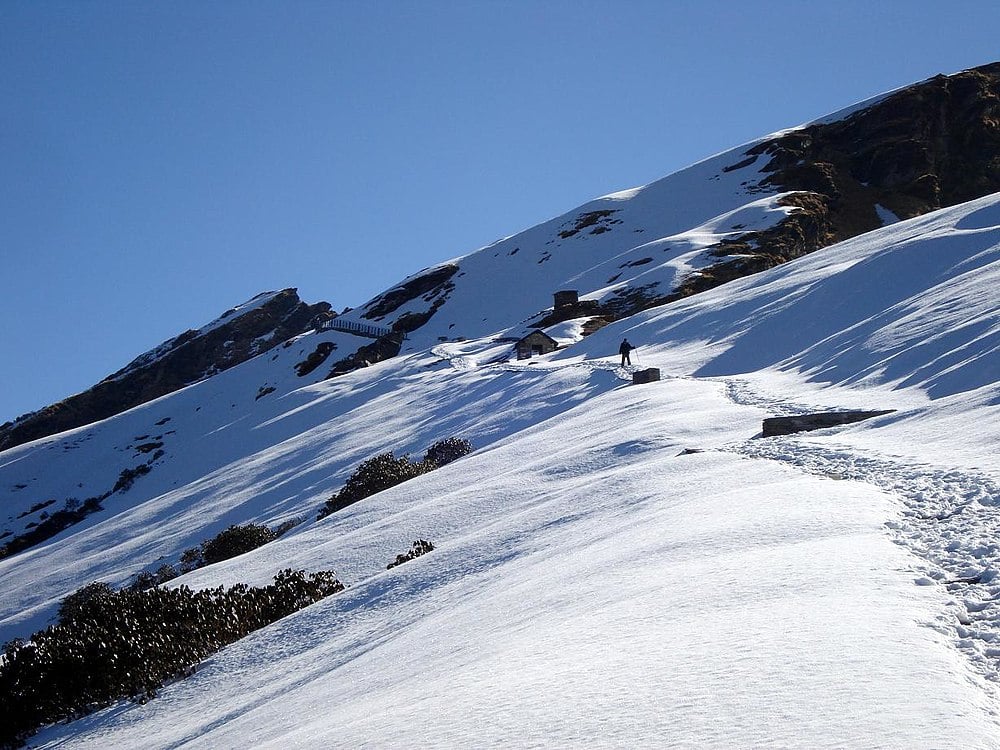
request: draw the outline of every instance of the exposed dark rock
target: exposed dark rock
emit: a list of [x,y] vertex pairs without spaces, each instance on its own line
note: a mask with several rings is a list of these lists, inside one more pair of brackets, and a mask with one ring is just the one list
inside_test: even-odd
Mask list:
[[831,225],[838,240],[881,226],[873,206],[879,203],[903,219],[1000,191],[1000,63],[994,63],[950,76],[939,76],[900,91],[840,122],[812,126],[751,149],[771,158],[764,170],[772,173],[762,184],[785,189],[800,189],[823,193],[830,198]]
[[620,221],[609,221],[610,217],[617,213],[617,209],[613,209],[609,210],[605,209],[583,213],[578,216],[571,228],[558,232],[560,238],[567,239],[577,234],[584,229],[591,227],[595,227],[590,234],[598,234],[610,230],[609,224],[620,223]]
[[658,284],[648,284],[646,285],[625,287],[616,290],[612,298],[600,304],[599,308],[596,312],[610,320],[617,320],[628,316],[642,310],[669,302],[672,298],[662,293]]
[[458,265],[446,264],[414,277],[385,293],[366,305],[365,311],[361,317],[368,319],[380,319],[390,314],[406,303],[423,295],[438,294],[444,293],[450,290],[450,286],[446,289],[450,279],[459,269]]
[[757,273],[821,248],[881,227],[878,204],[904,219],[1000,191],[1000,63],[994,63],[950,76],[939,76],[896,92],[840,121],[809,126],[760,143],[745,152],[745,159],[724,168],[724,172],[746,167],[761,159],[768,160],[762,170],[767,176],[755,187],[761,192],[786,191],[794,193],[781,201],[798,209],[774,227],[725,240],[711,252],[723,260],[686,278],[676,289],[664,293],[649,287],[624,293],[603,307],[605,314],[620,317],[710,289],[737,278]]
[[817,413],[785,417],[777,417],[764,419],[762,437],[769,437],[792,434],[805,431],[810,431],[857,422],[890,413],[896,410],[891,409],[876,411],[845,411]]
[[660,370],[657,368],[646,368],[648,369],[638,370],[633,373],[632,384],[646,384],[660,380]]
[[0,450],[106,418],[176,390],[210,375],[225,370],[264,352],[309,329],[310,321],[331,307],[326,301],[309,306],[300,300],[295,289],[285,289],[261,306],[241,315],[234,312],[224,315],[226,322],[203,334],[191,330],[167,342],[152,353],[142,356],[126,367],[87,390],[34,413],[6,428],[0,428]]
[[396,356],[400,351],[404,337],[402,333],[394,332],[375,340],[372,344],[361,347],[354,353],[336,362],[326,378],[336,377],[347,373]]
[[599,303],[593,300],[577,300],[577,301],[556,306],[553,310],[532,325],[542,329],[563,321],[586,317],[597,316],[601,309]]
[[312,372],[323,363],[336,348],[336,344],[332,342],[320,342],[315,349],[304,361],[300,362],[295,365],[296,373],[300,378]]

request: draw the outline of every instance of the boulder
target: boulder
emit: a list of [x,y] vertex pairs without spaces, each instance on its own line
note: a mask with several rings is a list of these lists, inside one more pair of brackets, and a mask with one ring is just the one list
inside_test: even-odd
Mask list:
[[648,368],[646,369],[633,372],[633,384],[644,384],[660,380],[660,370],[657,368]]
[[804,431],[810,431],[857,422],[896,411],[891,409],[874,411],[843,411],[815,413],[785,417],[776,417],[764,419],[762,437],[768,437],[791,434]]

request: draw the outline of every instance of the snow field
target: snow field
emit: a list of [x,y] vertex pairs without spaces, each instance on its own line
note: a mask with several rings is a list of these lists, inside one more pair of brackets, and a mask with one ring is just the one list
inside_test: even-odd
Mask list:
[[[417,741],[432,747],[769,747],[998,748],[1000,468],[994,454],[1000,434],[1000,197],[993,196],[881,229],[748,279],[612,324],[558,353],[525,363],[493,363],[506,345],[496,340],[523,323],[568,279],[606,279],[607,266],[633,263],[660,241],[704,225],[709,234],[728,232],[759,164],[715,178],[732,153],[700,163],[666,180],[578,210],[621,209],[621,222],[596,235],[581,232],[543,262],[544,246],[580,214],[576,211],[464,258],[453,296],[397,359],[330,381],[290,374],[321,340],[338,342],[337,358],[350,348],[347,334],[310,334],[215,377],[104,422],[0,454],[0,482],[12,517],[39,499],[94,495],[140,459],[130,446],[167,416],[166,456],[126,494],[109,498],[108,508],[37,548],[0,562],[0,640],[43,627],[61,597],[96,578],[121,583],[139,569],[170,560],[232,523],[276,523],[301,514],[309,519],[277,542],[177,580],[194,587],[265,582],[280,568],[334,569],[351,588],[229,647],[145,706],[124,705],[38,735],[44,747],[402,747]],[[314,512],[361,461],[385,450],[416,453],[449,435],[471,439],[475,454],[314,523]],[[826,408],[894,408],[895,415],[802,437],[755,440],[763,417]],[[633,388],[614,354],[623,335],[633,341],[638,367],[660,367],[665,381]],[[387,572],[384,566],[418,537],[434,541],[435,552]],[[769,198],[750,208],[764,222],[774,210]],[[680,187],[691,201],[664,200]],[[554,331],[573,341],[573,326]],[[264,383],[277,389],[258,401]]]
[[[446,467],[371,498],[289,539],[186,577],[189,585],[214,585],[225,580],[253,578],[280,558],[315,570],[340,555],[338,571],[352,587],[237,643],[206,662],[194,677],[170,686],[150,704],[109,710],[82,734],[55,727],[38,736],[42,747],[401,747],[415,742],[433,747],[910,747],[995,747],[998,727],[986,689],[933,624],[944,604],[939,589],[913,585],[914,558],[887,538],[882,525],[900,514],[894,498],[866,484],[813,477],[779,464],[715,451],[678,456],[684,446],[722,444],[747,435],[758,421],[758,409],[728,403],[721,383],[677,380],[651,386],[617,388]],[[402,548],[407,529],[436,543],[435,552],[388,572],[383,564]]]

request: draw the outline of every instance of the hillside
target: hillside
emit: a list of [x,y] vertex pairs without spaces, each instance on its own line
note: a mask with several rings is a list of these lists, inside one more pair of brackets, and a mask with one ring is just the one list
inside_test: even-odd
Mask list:
[[[344,324],[375,325],[398,332],[375,343],[342,340],[331,363],[327,347],[316,352],[326,374],[337,375],[406,351],[417,351],[440,340],[520,336],[533,325],[549,326],[572,317],[587,317],[592,327],[741,278],[893,222],[1000,191],[1000,62],[906,87],[807,124],[716,155],[647,186],[608,195],[465,256],[419,272],[341,317]],[[187,331],[86,391],[0,427],[0,449],[100,420],[231,367],[309,329],[317,317],[331,317],[329,303],[304,304],[291,289],[259,296],[199,331]],[[583,304],[557,311],[552,309],[554,291],[576,289]]]
[[261,293],[245,303],[230,309],[217,319],[197,330],[188,330],[138,357],[125,367],[110,375],[95,386],[36,412],[23,415],[15,421],[0,425],[0,450],[32,440],[101,420],[215,374],[265,352],[293,336],[307,330],[315,317],[328,312],[331,306],[324,302],[313,305],[303,303],[292,288],[277,292]]
[[[120,586],[140,571],[154,571],[233,523],[296,524],[275,542],[169,582],[194,588],[265,583],[280,569],[334,570],[349,588],[232,644],[146,704],[125,703],[37,734],[33,746],[68,748],[515,746],[1000,748],[999,599],[1000,464],[993,457],[1000,434],[1000,192],[968,200],[960,187],[941,189],[903,221],[912,179],[890,188],[866,181],[876,225],[847,233],[833,202],[772,178],[780,152],[807,135],[829,155],[842,146],[826,128],[865,128],[872,109],[930,96],[940,106],[995,75],[987,68],[896,93],[707,160],[645,188],[619,193],[408,279],[340,319],[406,330],[397,356],[350,359],[369,340],[338,330],[305,330],[257,356],[98,422],[8,448],[0,454],[1,542],[28,535],[58,509],[100,502],[65,530],[0,560],[0,640],[26,636],[50,622],[62,597],[96,579]],[[418,456],[434,442],[454,435],[472,441],[474,453],[318,520],[317,511],[363,460],[388,450]],[[893,410],[857,425],[762,439],[762,418],[837,409]],[[821,250],[804,244],[774,268],[765,243],[809,212],[809,200],[828,208]],[[563,349],[526,361],[512,360],[511,339],[545,318]],[[638,367],[660,367],[662,381],[635,386],[615,353],[623,336],[635,344]],[[739,259],[760,272],[686,294],[691,282]],[[566,321],[552,320],[551,294],[565,288],[594,303]],[[385,568],[416,539],[432,540],[435,550],[400,567]],[[836,180],[858,179],[842,161],[830,157]],[[608,324],[584,338],[583,325],[598,315]],[[740,242],[740,259],[719,250]]]

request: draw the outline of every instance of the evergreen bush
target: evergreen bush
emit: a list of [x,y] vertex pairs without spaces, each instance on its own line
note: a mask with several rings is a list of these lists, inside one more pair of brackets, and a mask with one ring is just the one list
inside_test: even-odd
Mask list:
[[423,463],[412,462],[407,455],[396,457],[392,451],[375,456],[361,463],[338,493],[329,498],[320,513],[319,518],[324,517],[371,495],[394,486],[434,468]]
[[434,546],[431,542],[421,539],[413,542],[411,549],[407,553],[397,555],[394,561],[387,564],[387,570],[414,559],[433,550]]
[[245,525],[232,525],[201,545],[201,557],[204,565],[211,564],[237,556],[257,548],[277,538],[276,533],[266,526],[250,523]]
[[424,463],[439,467],[443,466],[468,454],[473,450],[470,441],[460,438],[452,437],[437,442],[430,446],[424,456]]
[[416,462],[410,460],[407,453],[397,458],[392,451],[381,454],[362,462],[340,490],[328,499],[318,513],[317,521],[356,502],[421,474],[426,473],[468,454],[472,449],[471,443],[464,439],[452,437],[436,442],[428,448],[422,461]]
[[106,583],[94,582],[67,597],[61,604],[58,623],[36,633],[28,640],[7,643],[0,659],[0,748],[18,748],[42,725],[64,719],[78,718],[124,699],[149,700],[166,681],[189,675],[200,660],[251,632],[344,588],[331,571],[307,574],[303,571],[284,570],[275,576],[273,585],[257,588],[241,584],[196,592],[184,586],[174,589],[159,587],[144,591],[128,588],[115,592]]

